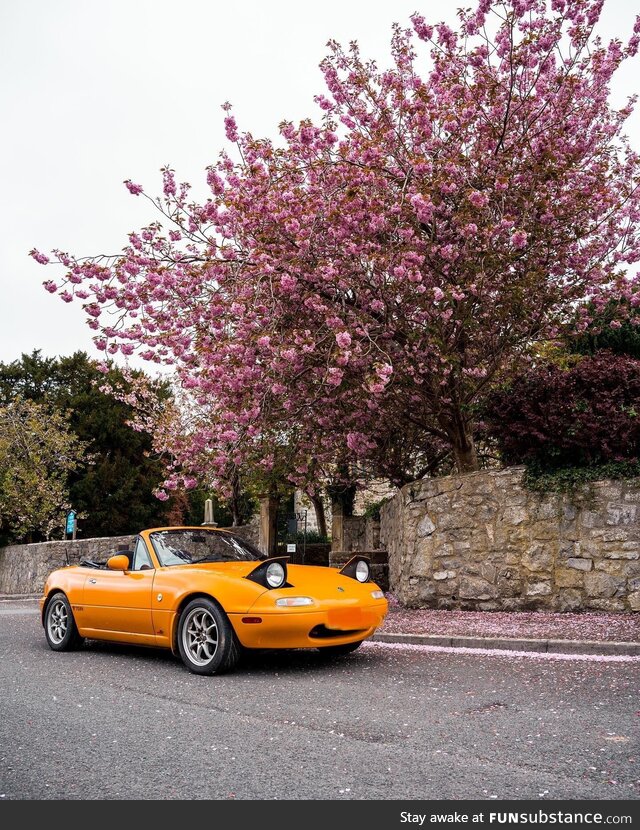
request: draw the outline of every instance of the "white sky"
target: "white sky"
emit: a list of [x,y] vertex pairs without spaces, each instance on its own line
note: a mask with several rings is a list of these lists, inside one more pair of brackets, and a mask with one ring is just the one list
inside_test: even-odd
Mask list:
[[[330,37],[345,43],[357,38],[364,55],[388,65],[391,22],[405,23],[417,8],[431,23],[444,19],[453,23],[459,0],[392,0],[325,0],[311,4],[290,0],[245,0],[237,3],[200,0],[0,0],[0,361],[10,361],[38,347],[47,355],[67,355],[80,348],[97,357],[79,302],[67,305],[41,288],[42,281],[60,275],[33,262],[27,255],[32,246],[48,253],[53,246],[80,255],[118,252],[126,241],[126,234],[155,218],[148,201],[128,195],[121,181],[130,177],[153,196],[161,191],[159,168],[168,163],[176,170],[178,181],[189,180],[200,193],[205,170],[225,144],[220,105],[229,99],[241,129],[249,129],[256,135],[276,136],[278,122],[319,114],[312,97],[324,89],[318,66]],[[640,0],[606,0],[601,33],[628,38]],[[616,80],[614,104],[637,90],[638,59]],[[628,123],[633,146],[640,149],[640,113]]]

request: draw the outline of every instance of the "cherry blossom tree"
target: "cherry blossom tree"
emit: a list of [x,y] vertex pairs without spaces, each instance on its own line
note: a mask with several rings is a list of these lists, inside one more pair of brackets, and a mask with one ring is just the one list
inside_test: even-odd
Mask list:
[[[473,405],[489,386],[525,361],[536,342],[557,337],[569,323],[586,328],[589,308],[602,309],[613,295],[633,306],[640,304],[639,280],[628,270],[638,259],[639,159],[622,132],[635,101],[615,110],[609,102],[611,82],[621,63],[637,54],[640,21],[627,41],[602,42],[596,32],[603,0],[481,0],[474,11],[460,11],[458,30],[413,16],[411,29],[394,27],[390,69],[363,58],[355,42],[345,49],[333,41],[321,66],[327,90],[315,98],[323,114],[317,121],[282,122],[280,144],[239,131],[230,106],[225,104],[225,134],[234,147],[207,170],[210,199],[196,204],[170,168],[163,169],[163,196],[152,201],[162,217],[130,237],[127,246],[116,257],[79,259],[57,250],[53,256],[67,269],[63,281],[44,284],[66,302],[81,299],[100,349],[174,366],[181,385],[203,416],[188,435],[164,436],[176,449],[176,470],[194,469],[200,456],[221,477],[231,457],[236,465],[254,459],[267,471],[281,464],[281,448],[287,446],[288,476],[301,485],[347,456],[365,461],[390,457],[395,432],[401,445],[409,433],[422,460],[452,453],[459,472],[477,469]],[[126,181],[130,194],[145,195],[141,185]],[[49,259],[34,249],[32,255],[42,263]]]

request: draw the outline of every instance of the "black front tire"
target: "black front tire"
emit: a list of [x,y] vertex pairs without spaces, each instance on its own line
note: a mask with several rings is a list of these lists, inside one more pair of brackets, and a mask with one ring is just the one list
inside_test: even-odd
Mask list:
[[330,646],[327,646],[320,648],[320,652],[327,657],[340,657],[351,653],[358,649],[362,644],[363,641],[359,641],[353,643]]
[[196,598],[187,604],[181,614],[178,626],[177,639],[180,656],[187,669],[195,674],[204,675],[222,674],[233,669],[240,658],[240,645],[233,629],[226,615],[214,601],[206,598]]
[[69,600],[63,592],[58,592],[50,598],[45,611],[44,623],[45,637],[50,648],[55,651],[67,651],[76,649],[81,646],[84,640],[80,635],[77,628]]

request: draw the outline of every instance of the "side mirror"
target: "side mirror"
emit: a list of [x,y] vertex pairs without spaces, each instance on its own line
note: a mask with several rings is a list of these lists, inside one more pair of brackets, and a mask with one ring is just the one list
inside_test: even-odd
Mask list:
[[125,571],[130,569],[130,564],[129,557],[123,554],[118,554],[110,557],[107,561],[107,567],[112,570],[116,570]]

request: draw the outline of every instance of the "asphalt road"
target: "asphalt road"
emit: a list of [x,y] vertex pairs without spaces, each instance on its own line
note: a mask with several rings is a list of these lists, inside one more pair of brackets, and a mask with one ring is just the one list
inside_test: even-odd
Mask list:
[[58,654],[48,650],[33,603],[0,603],[0,798],[13,799],[206,799],[522,799],[640,799],[640,662],[591,662],[444,653],[369,645],[342,661],[328,662],[314,652],[264,653],[252,657],[231,675],[211,679],[191,675],[168,653],[91,642],[77,653]]

